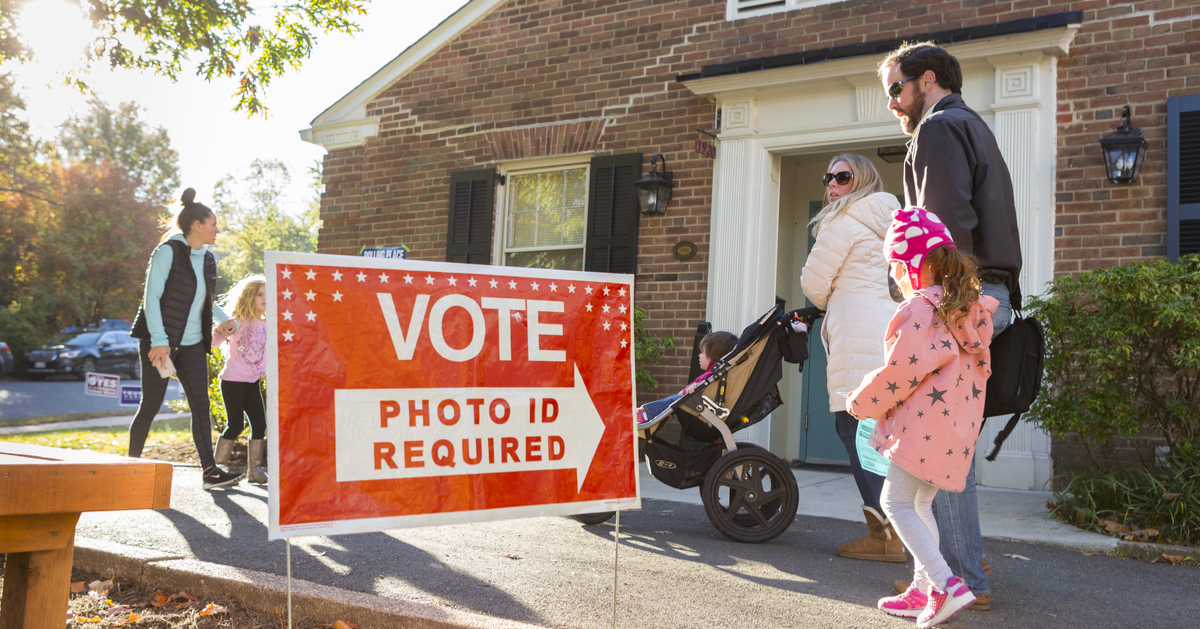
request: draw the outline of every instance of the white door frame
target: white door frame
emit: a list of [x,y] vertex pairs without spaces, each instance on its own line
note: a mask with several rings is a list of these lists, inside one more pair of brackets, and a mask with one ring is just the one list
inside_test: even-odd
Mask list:
[[[886,109],[886,100],[874,67],[880,59],[862,57],[816,64],[689,81],[686,86],[699,96],[714,98],[724,117],[714,175],[707,314],[716,329],[738,332],[775,302],[780,159],[785,155],[904,143],[898,120]],[[994,130],[1013,179],[1024,260],[1021,284],[1026,295],[1039,294],[1053,277],[1053,245],[1056,136],[1057,58],[1066,55],[1078,25],[947,46],[964,67],[963,99],[985,119]],[[981,461],[1000,425],[994,420],[980,436],[984,452],[977,451],[979,484],[1039,490],[1052,473],[1049,435],[1023,421],[1009,438],[1000,457],[984,466]],[[748,429],[746,438],[785,456],[788,444],[770,442],[770,418]],[[798,435],[799,426],[789,426],[786,435]]]

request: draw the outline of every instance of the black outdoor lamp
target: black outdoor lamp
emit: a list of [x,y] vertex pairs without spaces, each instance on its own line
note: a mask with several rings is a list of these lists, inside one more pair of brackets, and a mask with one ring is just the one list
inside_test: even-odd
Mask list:
[[1104,155],[1108,179],[1112,184],[1127,184],[1135,182],[1139,176],[1148,144],[1143,137],[1140,129],[1130,128],[1130,109],[1127,104],[1123,109],[1121,126],[1114,132],[1102,138],[1100,142]]
[[[645,176],[634,182],[638,196],[639,210],[644,214],[652,216],[664,215],[671,198],[673,186],[672,173],[666,170],[665,159],[661,154],[651,156],[651,171]],[[664,172],[658,172],[657,165],[661,159]]]

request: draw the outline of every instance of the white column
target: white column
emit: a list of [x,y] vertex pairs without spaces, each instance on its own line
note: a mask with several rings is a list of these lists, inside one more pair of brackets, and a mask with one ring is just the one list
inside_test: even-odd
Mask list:
[[[1026,53],[989,59],[995,68],[994,133],[1012,179],[1022,254],[1022,269],[1019,279],[1024,295],[1039,294],[1052,275],[1053,191],[1053,167],[1046,168],[1047,160],[1052,164],[1055,149],[1054,132],[1054,58],[1043,58],[1042,53]],[[995,461],[988,462],[983,459],[991,450],[993,441],[1007,420],[1006,416],[990,419],[980,436],[976,453],[978,483],[982,485],[1023,489],[1040,489],[1052,473],[1049,435],[1027,421],[1021,421],[1007,440]],[[1047,90],[1046,80],[1052,83]]]
[[[715,329],[740,334],[742,329],[774,304],[778,222],[777,185],[772,176],[772,160],[770,154],[759,146],[754,137],[754,101],[722,102],[724,118],[715,171],[711,223],[708,298],[708,316]],[[770,418],[746,430],[739,438],[769,447]]]

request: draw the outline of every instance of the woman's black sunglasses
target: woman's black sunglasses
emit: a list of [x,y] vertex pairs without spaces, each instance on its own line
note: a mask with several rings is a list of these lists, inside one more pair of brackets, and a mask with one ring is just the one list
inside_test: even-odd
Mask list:
[[916,78],[921,75],[914,75],[904,79],[893,83],[887,88],[887,92],[891,98],[895,99],[899,97],[902,91],[903,84]]
[[827,173],[822,176],[823,185],[828,186],[830,182],[835,180],[840,185],[847,185],[853,178],[853,174],[848,171],[843,171],[836,173]]

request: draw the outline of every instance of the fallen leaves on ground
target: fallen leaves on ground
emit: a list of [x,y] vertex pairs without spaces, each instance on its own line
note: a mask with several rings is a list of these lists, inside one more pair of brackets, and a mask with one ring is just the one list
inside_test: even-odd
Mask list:
[[1100,522],[1107,533],[1114,533],[1131,530],[1126,526],[1114,520],[1106,519]]
[[[277,615],[265,610],[247,609],[225,598],[206,596],[201,599],[181,589],[172,594],[134,582],[127,582],[119,577],[74,574],[65,629],[89,627],[100,629],[113,627],[155,629],[227,629],[231,627],[260,627],[264,629],[282,629],[288,625],[285,615]],[[307,618],[294,619],[293,629],[329,629],[330,618],[321,622]],[[355,625],[347,623],[346,628],[353,629]],[[98,589],[87,590],[88,584]]]
[[357,624],[348,621],[338,620],[333,624],[333,629],[357,629]]
[[1159,530],[1148,528],[1121,533],[1119,535],[1120,538],[1130,541],[1145,542],[1149,542],[1159,535]]

